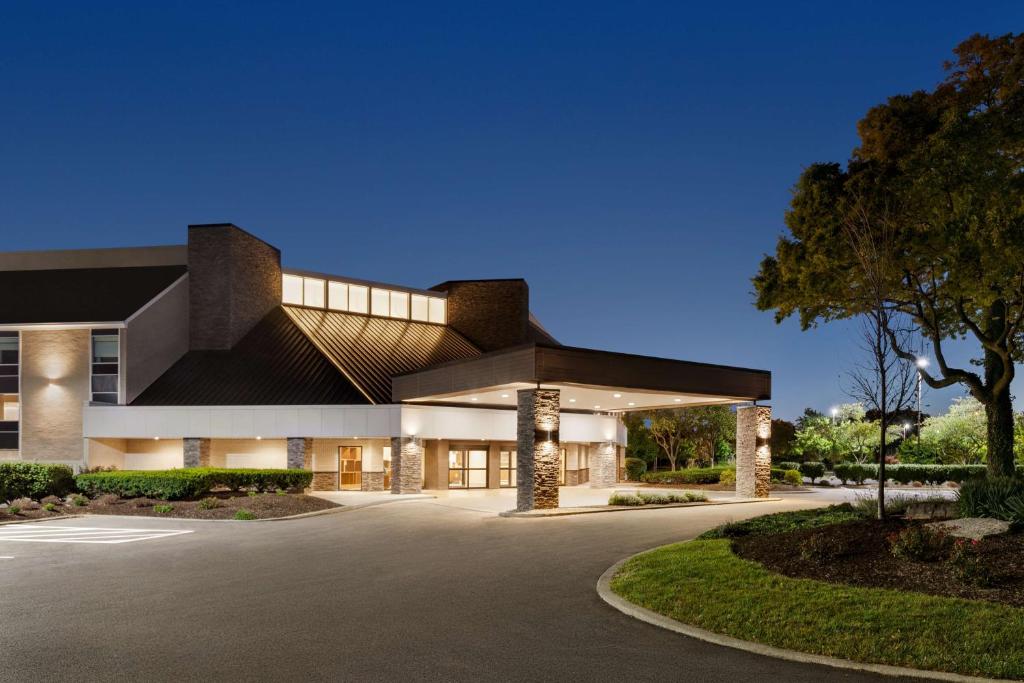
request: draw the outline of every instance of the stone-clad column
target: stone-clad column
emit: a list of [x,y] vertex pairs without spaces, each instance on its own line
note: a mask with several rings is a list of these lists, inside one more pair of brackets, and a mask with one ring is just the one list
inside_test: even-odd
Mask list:
[[557,508],[559,504],[558,484],[560,443],[559,438],[559,418],[560,390],[525,389],[517,391],[517,510],[548,509]]
[[748,406],[737,409],[736,492],[737,496],[764,498],[769,497],[771,466],[770,438],[771,434],[771,408],[767,406]]
[[307,469],[307,463],[309,463],[308,469],[311,469],[313,446],[313,439],[302,437],[287,437],[287,469]]
[[210,438],[199,438],[187,437],[183,439],[183,465],[185,468],[200,467],[210,467]]
[[617,482],[617,445],[613,442],[601,442],[591,446],[589,455],[590,479],[590,487],[595,488],[604,488],[614,486]]
[[392,437],[392,447],[391,492],[395,494],[418,493],[422,492],[424,447],[421,439],[416,437]]

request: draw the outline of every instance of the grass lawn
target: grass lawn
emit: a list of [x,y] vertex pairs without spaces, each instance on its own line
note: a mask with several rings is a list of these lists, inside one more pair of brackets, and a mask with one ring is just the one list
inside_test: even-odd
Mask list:
[[662,547],[629,560],[612,581],[612,590],[633,603],[685,623],[719,633],[772,646],[852,660],[999,678],[1024,678],[1024,610],[988,602],[879,589],[844,586],[812,580],[788,578],[732,554],[729,540],[711,538]]

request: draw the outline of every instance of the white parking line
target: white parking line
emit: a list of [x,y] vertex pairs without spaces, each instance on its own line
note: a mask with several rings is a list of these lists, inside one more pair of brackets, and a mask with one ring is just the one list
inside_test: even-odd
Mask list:
[[[116,544],[162,538],[191,533],[191,530],[140,529],[118,528],[52,526],[21,525],[5,528],[0,527],[0,541],[18,541],[44,543],[76,543],[99,544]],[[13,557],[6,557],[3,559],[13,559]]]

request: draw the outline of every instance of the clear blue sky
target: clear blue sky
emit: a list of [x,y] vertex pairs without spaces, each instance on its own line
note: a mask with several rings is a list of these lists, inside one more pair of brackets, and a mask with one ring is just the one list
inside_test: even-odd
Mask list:
[[[998,34],[1024,29],[1024,2],[992,0],[972,3],[573,3],[161,3],[7,2],[0,11],[0,248],[10,250],[182,242],[187,223],[233,221],[282,248],[286,265],[419,286],[454,278],[525,276],[536,315],[561,341],[575,345],[772,369],[776,414],[792,418],[808,405],[824,409],[844,399],[836,378],[850,362],[851,344],[843,326],[804,333],[753,309],[750,278],[781,230],[790,188],[803,166],[818,160],[844,160],[855,143],[855,123],[868,107],[895,93],[934,85],[953,46],[973,32]],[[955,391],[929,398],[939,408]]]

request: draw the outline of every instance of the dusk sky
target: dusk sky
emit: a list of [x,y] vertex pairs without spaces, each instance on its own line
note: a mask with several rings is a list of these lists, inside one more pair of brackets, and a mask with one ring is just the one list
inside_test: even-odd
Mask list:
[[[549,331],[565,344],[767,369],[773,371],[775,415],[785,417],[846,401],[838,377],[855,360],[849,325],[833,325],[807,332],[754,309],[750,279],[780,233],[791,187],[803,167],[815,161],[844,161],[856,143],[855,124],[868,108],[893,94],[935,86],[954,45],[974,32],[1000,34],[1024,29],[1024,2],[992,0],[972,3],[525,3],[167,3],[5,3],[0,12],[0,250],[14,250],[182,243],[187,223],[234,222],[282,249],[284,265],[425,288],[447,279],[523,277],[530,283],[532,309]],[[960,389],[930,394],[931,413],[941,409]]]

